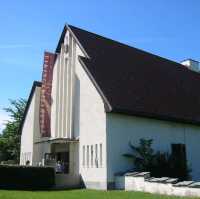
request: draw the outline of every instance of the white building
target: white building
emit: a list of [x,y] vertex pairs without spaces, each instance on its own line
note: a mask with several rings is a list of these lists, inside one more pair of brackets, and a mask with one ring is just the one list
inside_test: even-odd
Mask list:
[[195,65],[195,71],[191,71],[194,60],[184,61],[187,67],[180,64],[143,51],[69,25],[64,27],[55,53],[45,53],[43,75],[42,82],[34,82],[21,127],[21,151],[20,164],[26,164],[28,159],[31,165],[47,164],[52,165],[59,161],[64,163],[64,174],[61,179],[70,185],[78,185],[82,181],[87,188],[105,189],[112,188],[114,184],[114,173],[124,171],[132,168],[132,163],[122,155],[130,151],[129,141],[137,145],[141,138],[153,139],[153,146],[155,150],[170,151],[172,144],[184,144],[188,162],[192,169],[192,176],[194,180],[200,179],[200,160],[199,156],[200,144],[200,74],[196,72],[196,61]]

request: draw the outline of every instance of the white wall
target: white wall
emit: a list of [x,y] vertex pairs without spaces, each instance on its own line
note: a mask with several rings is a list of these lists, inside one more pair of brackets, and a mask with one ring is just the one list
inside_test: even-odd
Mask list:
[[108,170],[108,181],[113,182],[114,178],[113,177],[114,173],[127,170],[132,168],[132,162],[123,156],[124,153],[131,152],[131,150],[128,144],[130,140],[136,146],[141,138],[149,139],[153,139],[153,147],[155,150],[166,151],[170,151],[172,143],[182,143],[186,145],[186,149],[188,162],[192,169],[192,177],[196,180],[200,180],[200,170],[199,168],[200,164],[199,153],[200,147],[199,143],[200,137],[200,127],[190,125],[171,122],[163,121],[152,119],[129,116],[124,115],[120,114],[108,113],[106,118],[107,122],[107,148]]
[[58,137],[58,131],[57,133],[58,126],[57,128],[58,123],[58,119],[56,119],[58,114],[58,109],[57,107],[59,102],[58,97],[59,97],[57,93],[58,85],[59,76],[58,69],[59,71],[60,59],[58,54],[54,65],[53,71],[52,88],[51,99],[52,97],[51,112],[51,137],[53,138]]
[[[79,138],[79,145],[76,146],[76,150],[79,150],[79,157],[75,150],[74,155],[72,162],[76,160],[79,164],[79,170],[75,169],[75,173],[80,173],[85,183],[87,188],[107,188],[106,165],[106,116],[104,110],[104,105],[102,99],[78,60],[78,56],[85,56],[81,49],[71,35],[68,30],[65,36],[64,43],[69,45],[68,52],[64,51],[63,45],[55,63],[53,72],[52,95],[51,127],[51,134],[52,138],[59,137],[65,137],[75,139]],[[95,166],[87,168],[82,166],[82,145],[88,146],[87,145],[95,147],[95,144],[102,145],[102,152],[103,162],[101,168],[96,168]],[[63,59],[68,59],[68,65],[64,64]]]
[[64,41],[61,46],[61,51],[57,56],[53,71],[52,92],[51,96],[52,98],[51,121],[51,138],[73,138],[77,136],[74,132],[73,126],[74,94],[75,72],[75,59],[77,58],[76,53],[76,46],[73,38],[71,34],[67,31]]
[[44,161],[44,154],[46,153],[50,153],[50,145],[48,142],[44,143],[37,143],[39,142],[43,140],[44,140],[40,135],[39,114],[40,96],[40,92],[41,88],[40,87],[36,87],[35,91],[32,98],[27,114],[25,119],[23,128],[22,129],[21,141],[20,160],[20,164],[25,166],[26,160],[30,160],[30,165],[37,166]]
[[[51,139],[62,137],[74,139],[79,139],[79,144],[70,144],[70,171],[75,174],[79,175],[80,174],[87,188],[92,188],[107,189],[106,149],[106,115],[104,111],[104,105],[102,99],[78,60],[78,56],[84,56],[84,53],[67,30],[64,44],[69,44],[69,51],[65,52],[63,44],[62,46],[60,54],[58,54],[54,67],[53,73],[52,92],[51,126]],[[34,164],[41,162],[46,152],[50,152],[50,144],[45,142],[37,143],[43,140],[40,137],[39,133],[35,132],[39,126],[39,115],[35,114],[37,110],[36,104],[38,104],[38,111],[39,109],[39,101],[33,98],[31,106],[24,127],[23,132],[28,131],[28,134],[23,133],[22,140],[22,152],[24,151],[34,153]],[[83,166],[82,163],[82,146],[93,145],[94,150],[96,143],[98,146],[98,154],[97,158],[98,166],[95,162],[95,149],[94,152],[94,159],[93,168],[91,165],[91,157],[90,155],[89,167]],[[102,146],[102,165],[100,165],[100,143]],[[63,60],[67,59],[67,65]],[[33,147],[33,140],[36,142]]]
[[[79,140],[80,140],[79,148],[80,158],[80,173],[85,184],[87,188],[107,189],[106,157],[106,116],[104,110],[104,105],[102,100],[99,94],[91,81],[81,65],[76,58],[76,92],[75,96],[77,96],[75,99],[75,131],[80,134]],[[89,167],[83,165],[83,144],[87,149],[87,145],[95,147],[95,144],[98,144],[98,153],[99,151],[99,146],[100,142],[102,145],[102,150],[103,162],[101,168],[100,166],[97,168],[94,163],[92,168],[91,163],[91,149],[90,152],[90,156]],[[77,45],[77,56],[83,54]],[[94,154],[95,157],[95,151]],[[98,159],[99,162],[99,156]]]
[[75,178],[77,179],[78,177],[80,180],[79,171],[79,143],[77,142],[71,142],[73,143],[69,143],[70,160],[69,161],[70,164],[69,167],[70,165],[69,170],[69,174],[76,176]]
[[33,145],[34,139],[39,136],[40,132],[39,123],[39,109],[40,91],[40,87],[36,87],[35,91],[32,98],[24,123],[22,130],[21,141],[20,161],[20,164],[23,165],[25,164],[27,160],[29,160],[32,166],[33,158],[33,153],[34,149]]

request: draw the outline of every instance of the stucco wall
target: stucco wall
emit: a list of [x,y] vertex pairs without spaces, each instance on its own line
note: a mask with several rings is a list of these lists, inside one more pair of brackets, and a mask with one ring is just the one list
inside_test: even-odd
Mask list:
[[[78,56],[85,56],[79,45],[76,42],[72,36],[67,30],[64,41],[64,45],[68,44],[68,48],[67,52],[62,44],[61,51],[57,58],[56,62],[54,66],[52,88],[52,98],[51,121],[51,137],[54,138],[63,137],[77,139],[79,138],[79,144],[74,145],[70,145],[71,152],[74,154],[70,158],[70,169],[73,173],[80,174],[87,188],[93,188],[106,189],[107,185],[106,160],[106,116],[104,110],[104,105],[102,99],[78,60]],[[97,168],[95,165],[91,166],[91,160],[88,168],[82,166],[82,149],[83,145],[95,147],[97,143],[99,148],[102,143],[102,165]],[[63,59],[67,59],[68,63],[66,64]]]
[[[75,96],[80,96],[75,98],[76,103],[75,106],[75,132],[79,134],[79,138],[80,144],[79,143],[80,162],[79,160],[80,173],[85,185],[87,188],[106,189],[107,187],[106,159],[106,116],[104,110],[104,105],[102,99],[78,60],[76,58],[76,88],[77,88]],[[91,147],[90,150],[90,156],[89,167],[83,165],[83,144],[85,147],[93,145],[94,148],[96,143],[98,145],[98,149],[100,144],[102,144],[102,166],[97,168],[94,164],[91,167]],[[83,54],[77,45],[77,56]],[[98,159],[99,162],[99,156]]]
[[153,147],[155,150],[168,151],[170,152],[172,143],[182,143],[186,145],[186,150],[188,162],[192,169],[192,176],[194,180],[200,180],[200,170],[199,168],[200,164],[199,153],[200,147],[199,143],[200,137],[200,127],[190,125],[171,122],[156,120],[152,119],[129,116],[118,114],[110,113],[106,115],[107,131],[107,143],[108,177],[108,181],[114,181],[114,173],[127,170],[132,168],[132,164],[131,161],[124,157],[123,154],[132,151],[128,145],[129,141],[136,145],[138,145],[140,138],[153,139]]
[[67,31],[65,36],[64,43],[62,43],[60,52],[57,56],[53,71],[52,92],[51,96],[52,98],[51,121],[51,138],[73,138],[77,136],[74,132],[73,126],[74,108],[74,96],[75,74],[75,59],[77,59],[76,52],[76,45],[74,40],[71,34]]
[[57,109],[58,100],[57,91],[58,87],[58,83],[57,83],[59,76],[58,71],[59,69],[60,59],[58,54],[54,65],[53,72],[52,87],[51,98],[52,96],[51,113],[51,137],[53,138],[58,137],[57,127],[58,123],[56,118],[58,114],[58,107]]
[[77,142],[73,142],[75,143],[69,143],[70,160],[69,162],[70,164],[69,173],[71,176],[71,180],[74,179],[76,183],[74,184],[79,185],[80,181],[79,168],[79,143]]
[[[63,137],[79,139],[79,145],[76,145],[74,153],[73,160],[70,158],[72,165],[76,163],[77,167],[72,168],[75,174],[79,172],[87,188],[95,188],[104,189],[107,187],[106,158],[106,116],[104,110],[104,105],[102,99],[78,60],[78,56],[85,56],[80,47],[70,33],[67,30],[64,41],[64,45],[68,44],[68,50],[64,51],[62,46],[61,51],[57,58],[54,68],[52,90],[52,103],[51,120],[52,118],[51,128],[52,138],[57,137]],[[83,145],[96,147],[94,146],[98,143],[98,148],[102,143],[102,166],[97,168],[89,164],[88,168],[82,165],[83,159],[83,153],[82,149]],[[68,58],[68,63],[66,66],[62,60],[64,58]],[[63,123],[68,125],[63,127]],[[63,122],[61,126],[60,119]],[[66,99],[68,103],[64,103]],[[60,108],[62,102],[62,110]]]
[[22,130],[21,140],[20,163],[21,165],[26,163],[27,159],[28,161],[29,159],[31,166],[33,161],[34,156],[33,155],[34,149],[33,145],[34,139],[39,136],[40,132],[39,123],[39,107],[40,91],[40,87],[36,87],[35,91],[32,98],[24,123]]

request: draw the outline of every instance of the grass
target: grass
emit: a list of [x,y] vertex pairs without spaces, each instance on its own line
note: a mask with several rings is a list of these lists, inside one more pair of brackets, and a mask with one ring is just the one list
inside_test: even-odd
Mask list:
[[[81,189],[83,190],[76,190],[56,191],[16,191],[0,190],[0,199],[177,199],[181,197],[167,196],[156,195],[145,193],[139,192],[135,192],[115,191],[101,191],[87,190]],[[188,198],[188,199],[191,199],[192,198]],[[187,199],[187,198],[183,198],[186,199]]]

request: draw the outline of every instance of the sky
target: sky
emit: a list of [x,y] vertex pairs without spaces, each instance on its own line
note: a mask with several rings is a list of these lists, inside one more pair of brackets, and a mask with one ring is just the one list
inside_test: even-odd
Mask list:
[[28,98],[31,87],[34,80],[41,80],[41,76],[43,59],[43,54],[45,50],[54,52],[63,28],[66,23],[91,31],[158,55],[179,62],[187,58],[191,58],[200,61],[200,0],[101,0],[41,0],[8,0],[6,1],[0,0],[1,4],[0,9],[0,131],[2,130],[4,121],[8,119],[7,115],[2,109],[10,104],[8,99]]

